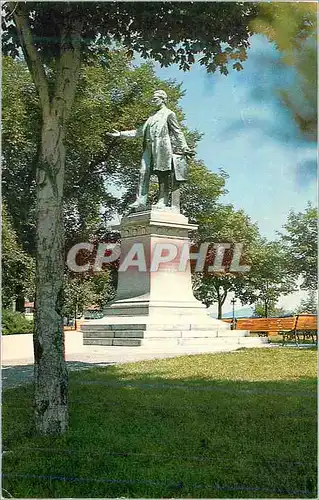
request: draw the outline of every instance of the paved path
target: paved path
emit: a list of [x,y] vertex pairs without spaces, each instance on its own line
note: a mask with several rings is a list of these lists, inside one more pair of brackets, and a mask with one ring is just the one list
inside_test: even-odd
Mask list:
[[[220,346],[213,349],[211,346],[195,346],[189,347],[183,346],[164,352],[157,350],[152,350],[140,347],[129,347],[83,346],[82,334],[79,332],[66,332],[65,338],[66,358],[69,370],[75,370],[88,369],[94,366],[106,366],[118,363],[125,363],[152,359],[156,359],[174,357],[187,354],[197,354],[207,352],[214,352],[231,351],[243,347],[239,345]],[[17,386],[25,383],[32,382],[33,376],[33,350],[32,335],[11,335],[2,337],[2,384],[4,389]]]

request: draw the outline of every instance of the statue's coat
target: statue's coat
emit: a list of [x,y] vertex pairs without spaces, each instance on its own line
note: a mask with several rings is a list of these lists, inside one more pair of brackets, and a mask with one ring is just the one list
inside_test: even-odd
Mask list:
[[142,126],[131,132],[131,136],[143,137],[143,149],[151,148],[151,158],[149,167],[154,173],[173,170],[174,168],[176,180],[181,181],[187,180],[187,173],[188,169],[186,157],[182,154],[188,147],[184,135],[178,123],[175,113],[166,107],[163,107],[153,115],[152,114]]

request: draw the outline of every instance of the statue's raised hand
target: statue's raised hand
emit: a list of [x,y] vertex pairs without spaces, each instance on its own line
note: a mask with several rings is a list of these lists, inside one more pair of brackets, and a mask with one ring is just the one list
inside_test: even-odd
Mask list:
[[113,128],[113,132],[107,132],[106,135],[112,137],[120,137],[121,133],[118,130],[114,129]]

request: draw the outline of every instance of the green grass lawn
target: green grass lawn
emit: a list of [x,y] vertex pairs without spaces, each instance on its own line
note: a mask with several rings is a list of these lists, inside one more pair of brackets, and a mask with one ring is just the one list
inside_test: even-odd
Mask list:
[[3,397],[3,465],[5,496],[49,498],[93,497],[180,498],[290,498],[316,497],[316,442],[316,372],[317,352],[311,349],[276,348],[242,350],[232,353],[189,356],[106,367],[70,373],[70,428],[65,436],[57,438],[40,438],[33,435],[32,414],[32,387],[28,386],[5,390]]

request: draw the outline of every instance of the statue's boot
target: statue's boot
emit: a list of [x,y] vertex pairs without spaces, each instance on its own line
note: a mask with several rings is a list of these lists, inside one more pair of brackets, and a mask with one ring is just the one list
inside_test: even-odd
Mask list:
[[141,210],[146,208],[146,198],[142,197],[138,197],[136,200],[136,201],[129,205],[129,208],[135,210]]
[[164,209],[167,206],[165,202],[164,198],[160,198],[156,204],[155,203],[154,208],[160,209]]
[[159,197],[158,202],[153,206],[158,209],[163,209],[168,206],[169,198],[169,176],[167,172],[163,172],[165,173],[160,173],[158,174],[159,184]]

